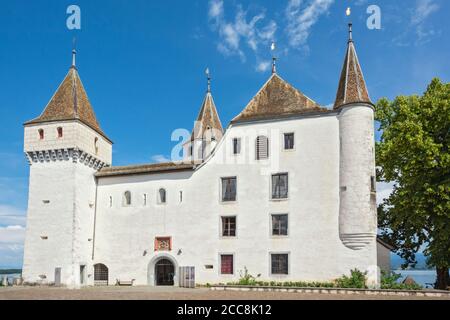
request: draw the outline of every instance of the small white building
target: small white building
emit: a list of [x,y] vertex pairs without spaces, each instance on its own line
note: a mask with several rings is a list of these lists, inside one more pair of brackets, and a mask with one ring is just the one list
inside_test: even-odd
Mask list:
[[25,124],[25,151],[30,163],[29,199],[23,273],[24,282],[54,283],[75,287],[86,285],[113,285],[118,282],[139,285],[179,285],[186,270],[193,271],[196,283],[224,283],[238,280],[243,269],[265,281],[330,281],[356,268],[368,272],[369,281],[375,286],[379,280],[377,269],[377,232],[374,145],[374,106],[369,97],[353,41],[350,36],[334,107],[331,111],[320,106],[280,77],[274,68],[272,75],[241,113],[223,130],[209,85],[192,137],[184,146],[184,160],[178,162],[118,167],[112,166],[112,142],[101,129],[79,77],[75,63],[41,115]]

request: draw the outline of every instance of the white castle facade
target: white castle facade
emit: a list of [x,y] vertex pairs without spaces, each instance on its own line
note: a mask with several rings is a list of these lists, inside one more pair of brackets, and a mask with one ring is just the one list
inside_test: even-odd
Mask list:
[[184,161],[168,163],[118,167],[112,166],[112,142],[100,128],[74,64],[41,116],[25,124],[24,148],[30,164],[29,198],[23,272],[24,281],[28,283],[52,283],[70,286],[130,284],[137,285],[181,285],[186,270],[195,275],[196,284],[225,283],[238,280],[242,269],[266,281],[330,281],[357,268],[368,273],[369,282],[375,286],[379,280],[378,266],[389,268],[389,249],[377,239],[374,143],[374,107],[369,98],[352,39],[350,38],[334,107],[331,111],[321,107],[285,81],[273,70],[272,76],[241,113],[223,130],[209,87],[190,141],[184,145]]

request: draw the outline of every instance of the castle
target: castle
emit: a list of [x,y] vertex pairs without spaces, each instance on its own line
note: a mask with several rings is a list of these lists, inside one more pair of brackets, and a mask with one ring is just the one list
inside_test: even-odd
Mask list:
[[239,115],[223,130],[209,85],[192,136],[183,146],[183,160],[166,163],[112,167],[112,142],[101,129],[77,71],[75,57],[69,72],[40,116],[25,123],[24,149],[30,165],[29,195],[23,273],[25,283],[44,283],[77,287],[88,285],[113,285],[117,284],[190,286],[194,283],[225,283],[238,280],[242,269],[267,281],[330,281],[357,268],[367,272],[369,283],[375,287],[379,282],[379,267],[389,268],[389,247],[377,239],[376,192],[374,145],[374,106],[369,97],[362,71],[356,53],[350,26],[348,45],[333,109],[322,107],[277,75],[274,58],[272,75]]

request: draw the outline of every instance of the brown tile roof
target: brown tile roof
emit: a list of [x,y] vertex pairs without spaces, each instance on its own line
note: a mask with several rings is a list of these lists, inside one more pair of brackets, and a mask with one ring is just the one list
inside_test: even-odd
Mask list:
[[202,104],[201,109],[194,127],[191,138],[192,140],[200,138],[204,136],[205,131],[212,129],[216,129],[215,134],[220,136],[215,136],[216,140],[220,140],[223,135],[223,128],[211,93],[207,91],[207,93]]
[[141,165],[122,166],[110,167],[104,167],[94,175],[97,177],[102,177],[121,176],[125,175],[148,174],[153,174],[166,172],[181,171],[187,171],[192,170],[196,167],[194,163],[177,163],[170,162],[166,163],[149,164]]
[[348,47],[341,74],[338,89],[334,106],[334,110],[343,105],[361,102],[372,104],[368,92],[362,71],[356,52],[353,41],[350,39],[348,43]]
[[105,137],[106,136],[101,129],[87,95],[76,68],[75,67],[71,67],[68,73],[53,96],[41,115],[37,118],[24,124],[30,124],[68,120],[79,120],[87,125]]
[[317,112],[327,112],[328,110],[324,108],[306,96],[301,92],[288,83],[275,73],[271,77],[239,115],[231,121],[234,122],[272,118],[282,116],[293,115]]

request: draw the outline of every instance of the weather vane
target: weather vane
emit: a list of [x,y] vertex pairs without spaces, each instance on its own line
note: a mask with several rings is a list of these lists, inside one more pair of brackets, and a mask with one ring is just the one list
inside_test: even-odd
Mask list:
[[[349,42],[352,42],[352,22],[349,22],[348,26],[349,28]],[[346,11],[346,16],[349,17],[350,17],[351,13],[351,9],[349,6]]]
[[76,68],[76,52],[77,54],[76,47],[76,38],[74,35],[73,41],[72,58],[72,67]]
[[272,74],[275,74],[277,72],[276,69],[276,61],[277,59],[275,55],[276,46],[274,41],[273,40],[271,45],[272,57]]

